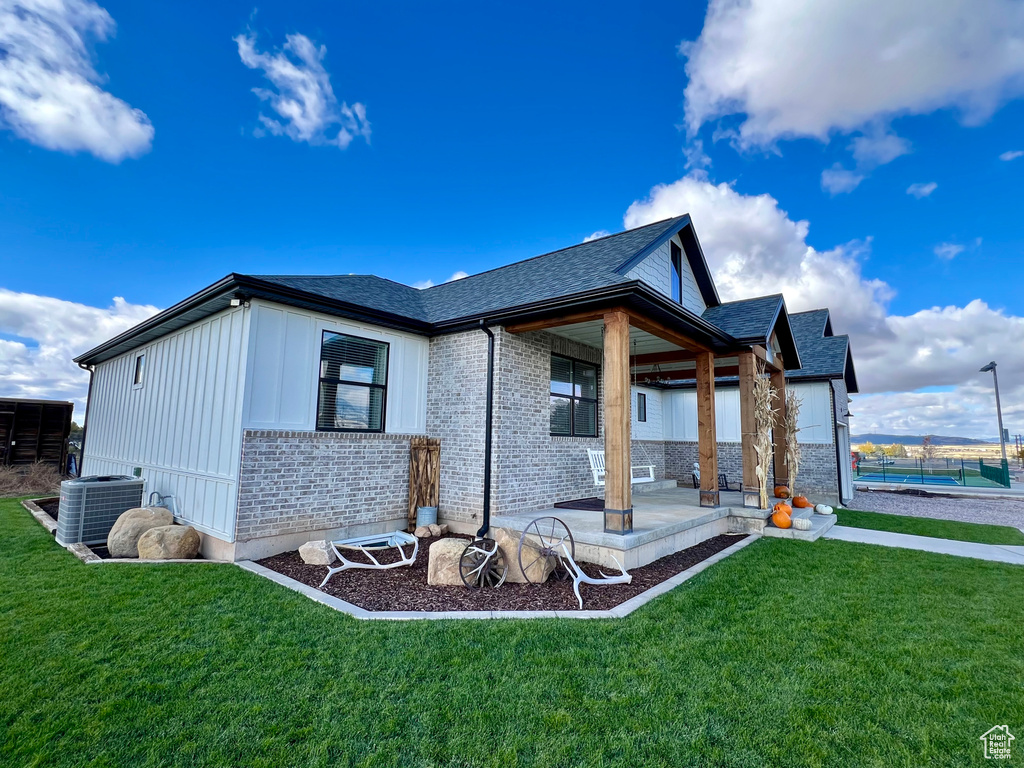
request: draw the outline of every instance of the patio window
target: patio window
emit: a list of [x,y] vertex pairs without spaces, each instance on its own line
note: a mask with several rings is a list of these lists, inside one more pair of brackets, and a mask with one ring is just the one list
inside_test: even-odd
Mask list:
[[647,406],[646,393],[638,392],[637,395],[637,422],[647,422]]
[[317,411],[317,429],[327,431],[383,432],[385,419],[387,370],[389,347],[388,343],[323,330],[322,339],[319,378],[319,393]]
[[680,247],[675,242],[671,242],[671,296],[674,301],[682,303],[682,252]]
[[597,437],[597,390],[598,366],[555,355],[551,355],[550,417],[550,433],[554,436],[576,436]]

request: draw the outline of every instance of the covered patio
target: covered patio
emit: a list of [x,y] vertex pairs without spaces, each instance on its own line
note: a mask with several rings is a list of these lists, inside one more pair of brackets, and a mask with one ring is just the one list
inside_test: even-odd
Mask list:
[[[754,384],[760,368],[780,394],[776,409],[785,409],[784,351],[797,360],[782,298],[777,296],[775,315],[761,325],[771,330],[761,337],[738,339],[678,305],[639,306],[635,304],[597,308],[571,314],[549,315],[504,326],[511,335],[541,330],[602,350],[602,428],[605,464],[603,513],[558,509],[558,515],[574,529],[573,522],[595,542],[612,543],[611,537],[620,537],[618,546],[638,546],[729,516],[731,509],[761,510],[756,473]],[[700,489],[672,488],[635,495],[632,483],[631,384],[660,388],[687,381],[696,383]],[[742,470],[740,490],[732,493],[719,490],[718,442],[716,426],[715,377],[738,376],[741,408]],[[775,482],[785,483],[785,437],[780,428],[774,436]],[[498,524],[515,528],[521,515],[505,515]],[[781,338],[773,331],[781,316],[783,331]],[[550,511],[532,511],[531,518]]]

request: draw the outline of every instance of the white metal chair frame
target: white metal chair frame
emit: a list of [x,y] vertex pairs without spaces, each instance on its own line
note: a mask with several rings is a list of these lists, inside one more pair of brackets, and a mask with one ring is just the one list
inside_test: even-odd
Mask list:
[[[605,486],[605,454],[603,450],[587,449],[595,485],[601,487]],[[655,482],[655,465],[650,465],[631,466],[631,484]]]
[[[334,567],[329,567],[328,572],[320,585],[321,589],[333,575],[344,570],[360,568],[365,569],[390,569],[405,566],[411,566],[415,561],[418,551],[419,540],[414,536],[404,531],[396,531],[392,533],[358,537],[330,542],[331,547],[341,564]],[[382,564],[374,557],[373,552],[387,549],[397,549],[401,558],[394,563]],[[372,563],[353,562],[345,558],[341,549],[362,552]],[[412,554],[407,556],[403,547],[412,544]]]

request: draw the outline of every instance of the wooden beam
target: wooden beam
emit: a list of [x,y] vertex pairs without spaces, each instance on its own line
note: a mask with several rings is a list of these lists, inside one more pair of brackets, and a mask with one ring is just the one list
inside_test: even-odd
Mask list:
[[781,356],[776,356],[775,362],[770,360],[769,361],[765,347],[758,345],[751,348],[751,350],[756,357],[763,362],[766,368],[770,372],[779,371],[783,370],[781,362]]
[[632,365],[647,365],[662,364],[682,362],[690,362],[696,360],[697,353],[689,350],[676,350],[676,351],[642,354],[633,356],[631,360]]
[[604,314],[604,343],[603,360],[604,392],[605,494],[604,527],[607,532],[624,534],[632,532],[631,473],[631,436],[630,413],[631,399],[629,357],[630,318],[621,309]]
[[760,508],[759,483],[756,474],[757,460],[756,447],[756,407],[754,390],[757,373],[756,356],[751,352],[742,352],[739,357],[739,385],[741,436],[743,504],[746,507]]
[[715,507],[719,504],[718,477],[717,444],[715,413],[714,357],[710,352],[699,355],[697,362],[698,457],[701,476],[700,485],[700,506]]
[[548,329],[573,324],[598,320],[602,320],[609,310],[601,309],[537,320],[513,324],[505,326],[506,331],[513,334],[517,334]]
[[[637,383],[652,383],[658,380],[691,381],[697,378],[697,374],[696,369],[682,369],[680,370],[668,370],[657,373],[648,372],[636,374],[636,379]],[[716,377],[723,377],[736,376],[740,375],[740,370],[739,366],[723,366],[714,368]]]
[[771,385],[775,388],[778,398],[776,402],[776,426],[773,431],[774,451],[774,477],[775,485],[789,485],[788,465],[786,461],[786,454],[787,440],[784,426],[786,415],[786,382],[784,372],[780,370],[770,371]]
[[668,327],[657,321],[630,310],[626,310],[632,325],[651,334],[692,351],[711,352],[710,348],[686,335]]

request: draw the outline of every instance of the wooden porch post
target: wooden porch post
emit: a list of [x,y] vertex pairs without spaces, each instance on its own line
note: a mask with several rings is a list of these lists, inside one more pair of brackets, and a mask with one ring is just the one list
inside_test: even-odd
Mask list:
[[630,399],[629,342],[630,324],[628,315],[619,309],[603,315],[604,329],[603,371],[604,378],[605,486],[604,530],[608,532],[624,534],[632,533]]
[[739,352],[739,383],[742,461],[743,507],[760,508],[759,483],[756,474],[757,458],[755,446],[756,436],[756,425],[754,389],[757,372],[755,354],[748,352]]
[[696,368],[698,431],[698,450],[700,473],[700,506],[715,507],[719,504],[717,448],[717,437],[715,417],[715,382],[714,355],[710,352],[702,352],[697,355]]
[[781,356],[777,355],[775,362],[779,369],[770,372],[771,383],[777,392],[776,409],[776,425],[773,431],[774,451],[774,477],[775,485],[789,485],[788,466],[786,459],[787,438],[784,425],[786,416],[786,382]]

